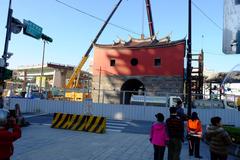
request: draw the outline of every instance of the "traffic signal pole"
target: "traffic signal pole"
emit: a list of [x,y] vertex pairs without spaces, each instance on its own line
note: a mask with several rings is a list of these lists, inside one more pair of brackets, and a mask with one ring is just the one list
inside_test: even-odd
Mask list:
[[190,117],[192,110],[192,82],[191,84],[192,79],[191,75],[192,69],[192,46],[191,48],[192,42],[191,35],[192,31],[191,22],[192,24],[191,20],[192,18],[191,9],[192,11],[191,6],[191,0],[188,0],[188,32],[187,49],[187,107],[188,105],[187,112],[187,113]]
[[[7,63],[7,58],[9,42],[11,38],[11,24],[13,9],[12,11],[11,6],[12,0],[9,0],[9,6],[8,11],[7,24],[6,28],[7,28],[5,41],[4,50],[2,57],[4,61],[4,63],[2,67],[1,65],[0,74],[2,76],[4,76],[5,72],[5,68],[6,68],[8,64]],[[3,79],[1,76],[0,81],[0,108],[3,108],[3,93],[5,86],[5,84]]]

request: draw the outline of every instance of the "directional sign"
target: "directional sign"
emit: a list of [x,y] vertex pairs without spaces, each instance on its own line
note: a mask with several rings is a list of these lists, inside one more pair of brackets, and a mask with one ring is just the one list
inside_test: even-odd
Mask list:
[[25,20],[23,21],[24,27],[23,33],[36,39],[40,39],[42,35],[42,29],[43,31],[42,27],[39,26],[32,22],[28,20]]
[[224,3],[224,22],[223,41],[223,52],[226,54],[240,54],[240,0],[225,0]]

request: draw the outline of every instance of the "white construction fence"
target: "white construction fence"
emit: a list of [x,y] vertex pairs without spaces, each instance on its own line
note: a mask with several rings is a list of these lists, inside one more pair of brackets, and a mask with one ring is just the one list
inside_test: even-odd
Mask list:
[[[155,114],[159,112],[163,113],[165,116],[165,118],[169,117],[169,108],[165,107],[150,106],[132,105],[108,104],[101,104],[95,103],[66,101],[54,100],[49,100],[27,99],[13,98],[9,98],[4,101],[5,105],[4,106],[9,109],[14,109],[15,104],[19,104],[23,113],[30,112],[34,113],[36,112],[49,114],[51,113],[60,112],[74,114],[83,114],[90,113],[97,116],[102,116],[113,119],[126,120],[136,120],[155,121]],[[240,126],[240,112],[235,109],[195,109],[191,110],[198,113],[201,120],[204,125],[210,124],[210,119],[214,116],[218,116],[222,118],[222,123],[230,125]],[[187,112],[187,110],[184,111]]]

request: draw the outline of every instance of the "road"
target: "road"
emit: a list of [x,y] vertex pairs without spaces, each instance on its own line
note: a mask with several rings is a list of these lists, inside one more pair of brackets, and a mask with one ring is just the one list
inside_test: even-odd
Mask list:
[[[106,131],[109,132],[115,132],[128,133],[145,134],[149,134],[152,122],[146,121],[124,120],[124,121],[109,119],[107,119],[106,126]],[[53,114],[43,114],[37,115],[27,114],[23,116],[32,124],[37,125],[43,125],[50,126],[53,116]]]

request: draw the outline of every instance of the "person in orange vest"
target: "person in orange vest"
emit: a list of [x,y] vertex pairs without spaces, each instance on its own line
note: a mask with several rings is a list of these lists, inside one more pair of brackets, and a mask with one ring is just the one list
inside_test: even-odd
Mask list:
[[201,157],[199,152],[200,148],[200,141],[202,137],[202,127],[201,122],[198,117],[198,114],[195,112],[193,112],[190,119],[187,122],[187,136],[189,143],[189,155],[192,156],[193,156],[193,152],[196,158],[202,159],[202,155]]

